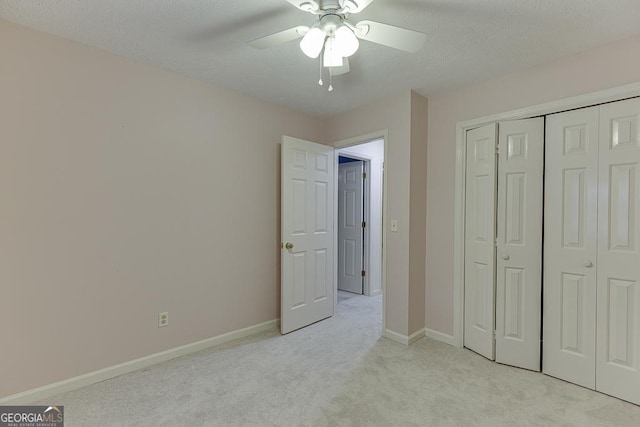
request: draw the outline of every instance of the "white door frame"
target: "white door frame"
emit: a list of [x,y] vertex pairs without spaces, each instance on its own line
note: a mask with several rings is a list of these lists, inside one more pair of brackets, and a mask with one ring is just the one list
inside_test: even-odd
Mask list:
[[445,342],[463,348],[464,320],[464,251],[465,173],[466,162],[465,151],[466,131],[477,127],[495,122],[528,118],[551,114],[572,109],[585,107],[640,96],[640,82],[554,101],[525,108],[456,123],[455,195],[454,222],[454,257],[453,306],[454,314],[453,337]]
[[[348,153],[340,153],[340,149],[335,148],[338,156],[346,157],[358,160],[363,162],[363,170],[367,177],[364,181],[363,192],[363,198],[367,202],[363,204],[364,214],[364,220],[369,226],[370,210],[370,192],[371,188],[370,183],[371,172],[370,171],[372,158],[370,157]],[[370,259],[370,252],[369,248],[370,242],[370,227],[368,226],[364,228],[363,240],[364,238],[363,251],[363,265],[362,269],[369,273]],[[365,295],[370,296],[370,286],[369,282],[370,274],[364,275],[362,294]],[[340,208],[340,201],[339,198],[335,207]]]
[[[382,281],[382,334],[386,329],[386,320],[387,264],[387,228],[385,219],[387,218],[387,172],[386,161],[388,154],[388,130],[384,129],[376,132],[338,141],[332,144],[335,150],[335,172],[336,176],[335,183],[335,206],[337,206],[338,189],[337,191],[338,179],[339,150],[380,139],[384,141],[384,149],[385,169],[383,175],[382,226],[382,273],[381,277]],[[335,276],[334,279],[336,291],[334,294],[334,307],[337,307],[337,267],[334,272]],[[336,207],[334,210],[334,223],[337,224],[337,216],[338,212]],[[338,238],[336,229],[334,239],[334,247],[337,247],[337,242]],[[335,265],[337,266],[337,250],[334,256]],[[355,157],[349,153],[349,157]]]

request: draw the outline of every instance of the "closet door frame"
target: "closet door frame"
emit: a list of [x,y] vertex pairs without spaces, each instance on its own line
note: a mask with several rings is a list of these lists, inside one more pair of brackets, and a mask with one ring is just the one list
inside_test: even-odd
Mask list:
[[496,122],[537,117],[573,109],[587,107],[608,102],[617,101],[633,97],[640,97],[640,83],[627,85],[533,106],[526,108],[466,121],[458,122],[456,126],[455,200],[454,227],[454,275],[453,302],[454,316],[453,335],[449,336],[441,333],[429,333],[428,328],[426,334],[431,337],[458,347],[463,347],[464,327],[464,298],[465,208],[466,132],[471,129]]

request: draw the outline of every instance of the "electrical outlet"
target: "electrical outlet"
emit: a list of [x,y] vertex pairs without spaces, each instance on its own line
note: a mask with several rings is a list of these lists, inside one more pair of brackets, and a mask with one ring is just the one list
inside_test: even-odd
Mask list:
[[158,328],[168,326],[169,322],[168,316],[168,312],[161,312],[159,313],[158,322]]

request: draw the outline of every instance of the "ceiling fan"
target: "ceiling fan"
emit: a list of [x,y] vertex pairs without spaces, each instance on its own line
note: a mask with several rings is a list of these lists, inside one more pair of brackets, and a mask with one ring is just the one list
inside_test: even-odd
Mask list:
[[[317,20],[311,27],[302,25],[298,26],[247,42],[252,47],[262,49],[273,47],[294,40],[301,38],[300,45],[301,50],[310,58],[318,58],[322,52],[321,67],[329,68],[329,77],[346,73],[349,69],[348,58],[356,52],[359,46],[359,39],[375,43],[413,53],[419,51],[426,39],[426,35],[423,33],[383,23],[366,20],[354,23],[349,18],[351,14],[357,14],[371,4],[374,0],[286,0],[291,4],[301,10],[317,16]],[[323,85],[322,73],[318,84]],[[330,82],[329,91],[333,89]]]

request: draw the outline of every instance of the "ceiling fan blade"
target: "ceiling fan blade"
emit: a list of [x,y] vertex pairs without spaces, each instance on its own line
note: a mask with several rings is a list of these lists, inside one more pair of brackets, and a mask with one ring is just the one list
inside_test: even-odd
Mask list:
[[298,26],[263,37],[247,42],[251,46],[258,49],[266,49],[303,37],[309,29],[309,27],[303,26]]
[[356,24],[356,34],[358,38],[408,52],[413,53],[417,52],[423,45],[426,40],[426,34],[419,32],[377,22],[365,20]]
[[333,76],[337,76],[348,73],[350,70],[349,62],[349,58],[343,58],[343,65],[341,66],[335,67],[331,67],[331,72]]
[[342,0],[341,2],[342,6],[347,12],[352,14],[359,13],[375,0]]
[[319,5],[317,1],[315,0],[285,0],[288,2],[298,9],[308,12],[313,13],[317,12],[319,9]]

